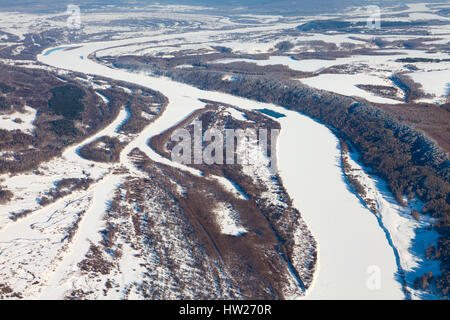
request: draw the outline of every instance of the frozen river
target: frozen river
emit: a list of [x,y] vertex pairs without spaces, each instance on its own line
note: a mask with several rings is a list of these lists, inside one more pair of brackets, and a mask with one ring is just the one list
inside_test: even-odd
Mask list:
[[319,245],[318,267],[312,287],[307,292],[307,299],[403,299],[404,295],[396,276],[397,266],[394,253],[377,221],[376,217],[362,205],[358,198],[349,190],[342,173],[338,140],[327,127],[301,114],[273,105],[260,103],[218,92],[205,91],[164,78],[160,78],[108,68],[85,57],[98,50],[133,42],[133,40],[91,43],[74,45],[72,50],[62,50],[49,49],[38,57],[41,62],[58,68],[130,82],[159,91],[169,99],[169,104],[164,112],[158,119],[143,130],[139,137],[132,142],[122,154],[125,155],[135,147],[139,148],[155,161],[170,163],[170,160],[163,158],[150,149],[146,143],[149,138],[166,130],[185,118],[195,110],[204,107],[201,98],[223,102],[247,109],[271,109],[287,116],[278,120],[282,128],[278,143],[278,167],[281,178],[296,207],[302,214]]

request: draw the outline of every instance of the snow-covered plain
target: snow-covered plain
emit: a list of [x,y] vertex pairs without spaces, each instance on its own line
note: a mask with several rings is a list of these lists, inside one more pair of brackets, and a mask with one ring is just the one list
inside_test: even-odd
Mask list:
[[[202,98],[231,104],[246,109],[271,109],[288,117],[279,119],[282,129],[278,144],[279,171],[284,184],[317,240],[319,244],[319,265],[312,288],[307,293],[308,298],[339,298],[399,299],[404,298],[400,283],[397,280],[397,267],[394,253],[387,240],[383,230],[379,227],[375,216],[359,202],[358,198],[348,190],[341,168],[339,158],[340,153],[337,139],[327,128],[305,116],[271,105],[260,103],[221,93],[204,91],[163,78],[156,78],[148,75],[131,73],[106,67],[87,59],[81,60],[79,56],[87,56],[93,51],[111,46],[111,43],[90,43],[69,51],[55,51],[48,55],[41,55],[38,60],[52,66],[90,74],[94,74],[143,85],[159,91],[169,98],[169,104],[162,117],[149,126],[136,141],[126,148],[140,147],[155,162],[171,162],[159,156],[146,146],[146,142],[150,137],[163,131],[177,123],[194,111],[205,106],[197,99]],[[367,284],[371,275],[369,272],[374,265],[381,270],[381,286],[375,290]]]
[[25,105],[24,112],[16,112],[0,116],[0,128],[7,130],[20,130],[26,133],[32,133],[34,129],[33,123],[36,117],[36,110],[30,107],[26,106]]
[[[79,230],[76,235],[75,241],[70,244],[69,254],[66,254],[51,274],[45,287],[40,297],[42,299],[53,299],[62,297],[65,291],[69,289],[66,285],[72,285],[67,278],[67,271],[75,271],[78,269],[77,264],[82,260],[89,249],[91,243],[95,243],[102,239],[99,232],[104,225],[103,215],[108,207],[108,203],[113,197],[113,193],[124,177],[119,175],[108,175],[100,184],[96,186],[90,194],[93,200],[93,202],[86,212],[85,217],[80,223]],[[74,278],[77,276],[69,272],[70,276]]]
[[315,77],[300,79],[301,82],[315,88],[326,90],[344,95],[361,97],[366,99],[369,101],[379,103],[398,104],[399,102],[395,100],[378,96],[370,92],[360,89],[355,85],[374,85],[387,86],[392,84],[389,81],[372,75],[360,74],[353,75],[351,74],[322,74]]
[[450,77],[450,68],[442,70],[434,71],[430,71],[414,72],[409,75],[414,81],[422,85],[425,92],[432,94],[436,97],[441,97],[445,96],[449,93]]
[[316,59],[304,60],[295,60],[290,57],[286,56],[271,56],[266,60],[256,60],[239,58],[233,59],[223,59],[214,61],[213,63],[222,63],[224,64],[236,62],[241,62],[254,63],[260,66],[277,65],[285,65],[294,70],[301,71],[309,72],[313,72],[317,71],[322,68],[336,64],[336,61],[332,60],[320,60]]
[[[350,96],[360,97],[376,103],[399,104],[398,100],[378,96],[370,92],[360,89],[355,85],[395,86],[389,78],[396,71],[407,71],[414,81],[422,85],[425,92],[434,96],[422,100],[428,102],[445,101],[450,77],[450,62],[428,63],[420,62],[414,64],[420,71],[410,72],[403,66],[406,64],[395,60],[406,58],[447,59],[446,53],[432,53],[415,50],[385,50],[379,52],[379,55],[367,56],[363,55],[339,58],[333,60],[317,59],[310,59],[298,60],[288,56],[271,56],[265,60],[248,59],[242,58],[222,59],[211,62],[225,64],[240,62],[254,63],[259,66],[280,65],[286,66],[293,70],[316,73],[326,68],[345,65],[362,70],[357,72],[348,72],[344,74],[325,73],[300,79],[301,82],[312,87]],[[231,79],[227,76],[226,80]]]

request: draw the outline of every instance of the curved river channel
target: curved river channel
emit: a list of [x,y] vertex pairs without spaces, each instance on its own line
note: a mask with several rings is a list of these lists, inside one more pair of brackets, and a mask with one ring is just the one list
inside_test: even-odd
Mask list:
[[340,160],[340,153],[338,140],[327,127],[301,114],[273,105],[260,103],[218,92],[204,91],[188,85],[175,82],[165,78],[160,78],[113,69],[88,59],[89,54],[102,49],[138,41],[131,39],[127,40],[78,44],[71,46],[71,50],[66,50],[67,47],[48,49],[38,57],[39,61],[48,65],[59,68],[92,75],[96,75],[137,84],[161,92],[170,100],[164,114],[142,131],[138,138],[133,141],[122,154],[126,154],[137,146],[155,161],[167,163],[171,161],[161,157],[146,146],[145,142],[150,138],[170,128],[196,110],[205,107],[200,98],[228,103],[246,109],[257,109],[266,108],[287,116],[279,119],[282,129],[278,141],[278,169],[284,184],[296,207],[300,211],[319,245],[318,266],[313,283],[306,294],[306,298],[315,299],[403,299],[404,295],[400,283],[397,279],[397,267],[395,255],[375,217],[349,189],[343,175]]

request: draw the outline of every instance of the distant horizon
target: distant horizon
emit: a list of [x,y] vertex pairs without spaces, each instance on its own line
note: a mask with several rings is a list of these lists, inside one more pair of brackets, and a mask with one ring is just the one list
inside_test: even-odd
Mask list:
[[233,0],[229,1],[207,0],[97,0],[93,1],[83,0],[58,0],[52,1],[50,5],[48,0],[35,0],[31,4],[29,0],[5,0],[0,3],[0,11],[12,11],[41,13],[61,11],[70,4],[76,4],[82,9],[95,10],[107,6],[113,9],[111,6],[120,7],[143,7],[153,5],[172,5],[199,6],[212,9],[227,10],[222,13],[234,13],[238,14],[247,13],[270,14],[305,15],[335,12],[353,6],[360,6],[377,5],[381,7],[401,5],[409,3],[446,3],[441,1],[411,0],[386,0],[382,1],[372,0],[287,0]]

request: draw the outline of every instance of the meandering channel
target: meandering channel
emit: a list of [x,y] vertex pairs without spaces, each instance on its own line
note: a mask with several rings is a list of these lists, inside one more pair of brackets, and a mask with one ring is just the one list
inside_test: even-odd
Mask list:
[[[169,99],[169,104],[163,114],[155,121],[143,130],[139,136],[121,154],[126,155],[136,146],[148,155],[152,160],[165,163],[171,161],[160,156],[147,146],[148,139],[170,128],[204,105],[199,99],[205,99],[224,102],[247,109],[269,109],[287,116],[276,120],[280,122],[282,128],[278,143],[278,166],[280,175],[287,190],[315,237],[319,245],[318,267],[312,287],[307,292],[307,298],[316,299],[363,299],[400,299],[404,298],[400,283],[396,279],[397,266],[394,254],[383,231],[378,225],[377,220],[348,188],[341,169],[339,144],[337,139],[327,127],[301,114],[273,105],[256,102],[222,93],[202,90],[164,78],[160,78],[113,69],[95,62],[90,59],[80,59],[96,51],[117,45],[117,42],[99,42],[75,45],[69,50],[54,48],[46,51],[38,57],[41,62],[51,66],[92,75],[97,75],[141,85],[160,92]],[[371,277],[380,277],[379,288],[370,286]]]

